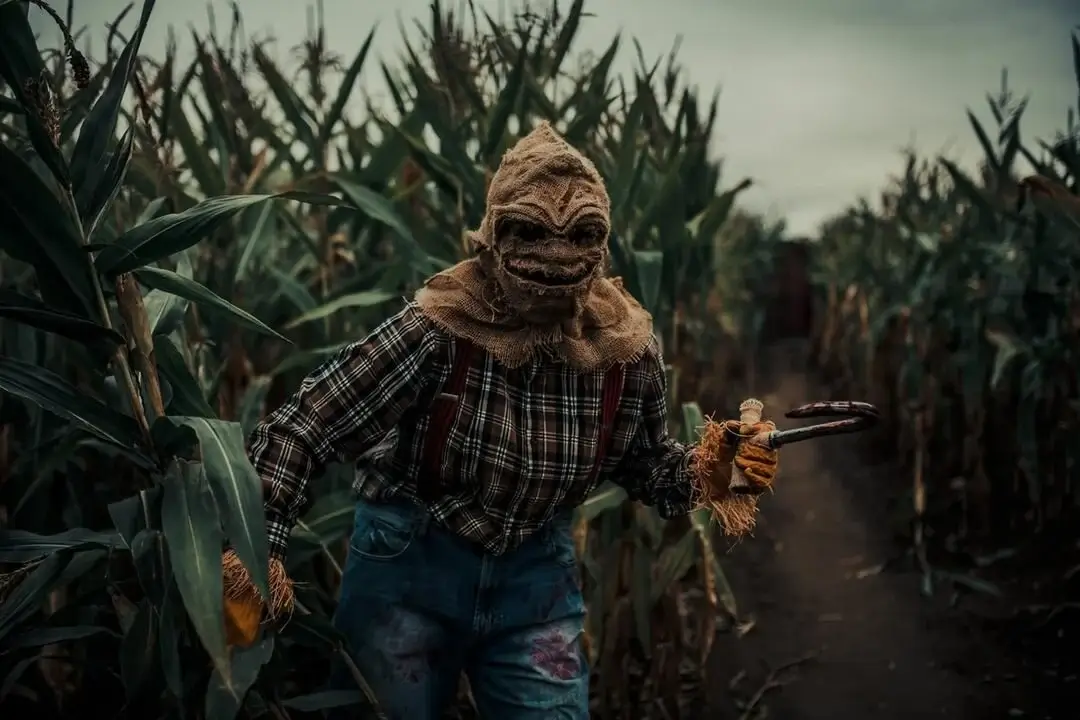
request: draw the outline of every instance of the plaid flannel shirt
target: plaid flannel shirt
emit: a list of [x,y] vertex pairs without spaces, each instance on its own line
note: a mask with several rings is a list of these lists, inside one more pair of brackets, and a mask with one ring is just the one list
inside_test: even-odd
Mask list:
[[[604,371],[580,373],[554,360],[541,359],[521,368],[507,369],[483,351],[474,354],[449,430],[440,468],[443,493],[427,506],[436,522],[494,554],[506,553],[547,522],[562,508],[578,504],[597,486],[608,479],[626,489],[630,497],[656,507],[663,517],[689,513],[692,501],[688,469],[692,449],[673,440],[666,430],[666,375],[655,338],[640,359],[625,366],[621,398],[610,433],[608,452],[595,477]],[[284,557],[289,535],[306,500],[308,480],[330,461],[356,462],[356,490],[362,497],[377,501],[396,499],[419,502],[418,483],[430,482],[423,465],[423,445],[429,422],[428,408],[450,375],[456,342],[422,316],[413,302],[307,377],[296,394],[254,430],[251,447],[253,465],[272,488],[266,507],[271,554]]]

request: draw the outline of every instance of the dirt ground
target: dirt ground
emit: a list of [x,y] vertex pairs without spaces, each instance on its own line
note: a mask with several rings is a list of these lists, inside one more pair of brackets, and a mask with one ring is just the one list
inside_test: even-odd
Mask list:
[[[994,718],[1077,718],[1076,704],[1066,712],[1047,711],[1041,679],[965,609],[949,608],[948,599],[920,595],[920,577],[907,562],[893,562],[903,551],[892,537],[885,494],[874,483],[896,482],[893,468],[868,466],[851,449],[858,436],[791,445],[784,449],[776,494],[763,502],[763,517],[755,536],[731,548],[724,564],[747,624],[742,635],[721,636],[715,652],[709,718],[738,720],[764,717],[782,720],[822,720],[873,716],[877,720],[943,717],[979,720]],[[827,392],[807,378],[798,344],[773,349],[757,393],[783,425],[782,411],[809,401],[827,399]]]

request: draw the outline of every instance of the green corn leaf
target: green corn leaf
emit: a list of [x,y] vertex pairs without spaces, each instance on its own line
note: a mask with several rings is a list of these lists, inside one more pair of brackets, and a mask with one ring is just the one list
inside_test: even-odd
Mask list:
[[25,115],[25,108],[17,102],[4,97],[0,97],[0,113],[3,113],[17,115]]
[[639,192],[644,185],[644,179],[649,168],[650,160],[648,152],[641,152],[638,157],[632,173],[625,187],[625,191],[621,193],[617,204],[613,204],[613,218],[623,226],[628,226],[632,223],[634,211],[639,211],[636,207]]
[[252,50],[252,58],[281,108],[299,143],[305,148],[312,149],[319,147],[316,143],[316,136],[307,119],[313,115],[293,88],[292,83],[287,79],[269,56],[265,53],[260,45],[253,45]]
[[184,673],[181,663],[180,647],[187,634],[186,622],[182,619],[180,609],[181,600],[173,593],[169,593],[158,610],[160,619],[158,624],[159,650],[159,657],[166,686],[175,698],[181,699],[185,698]]
[[345,204],[341,199],[329,195],[291,191],[272,194],[223,196],[205,200],[184,212],[164,215],[129,230],[99,254],[95,262],[98,272],[111,278],[168,257],[187,249],[204,239],[244,209],[272,200],[292,200],[314,205],[337,206]]
[[642,235],[658,228],[671,213],[671,206],[681,207],[679,200],[684,191],[682,180],[682,173],[684,164],[687,160],[687,156],[682,156],[668,167],[658,187],[653,189],[650,194],[651,198],[642,210],[635,226],[636,233]]
[[347,536],[351,530],[355,513],[353,498],[353,491],[350,489],[337,492],[317,498],[310,509],[302,519],[303,524],[302,531],[313,536],[321,543],[328,545]]
[[559,110],[537,78],[527,72],[524,76],[524,82],[530,107],[535,108],[535,112],[540,118],[545,119],[554,124],[558,122],[561,118]]
[[170,414],[211,418],[216,418],[217,414],[209,405],[197,381],[189,369],[183,356],[172,339],[165,335],[154,335],[155,358],[160,375],[167,381],[172,390],[172,396],[167,406]]
[[603,116],[609,109],[615,98],[614,96],[606,96],[602,91],[594,95],[587,95],[576,109],[574,118],[567,126],[563,134],[567,142],[577,146],[584,145],[595,127],[599,125]]
[[123,337],[116,331],[67,312],[53,309],[35,298],[12,291],[0,288],[0,318],[5,318],[51,333],[70,339],[88,346],[104,348],[108,350],[124,343]]
[[739,617],[736,598],[713,546],[714,529],[711,523],[711,517],[709,509],[701,509],[690,514],[690,521],[698,535],[703,561],[713,567],[713,589],[716,593],[719,604],[723,607],[732,621],[737,621]]
[[189,618],[212,661],[215,669],[227,676],[229,671],[224,622],[222,549],[224,538],[214,496],[201,464],[177,460],[172,466],[165,481],[161,515],[161,521],[177,586]]
[[[182,151],[188,168],[191,172],[198,188],[205,197],[218,196],[225,192],[225,180],[218,171],[210,155],[207,147],[196,135],[181,105],[177,103],[170,111],[170,129],[172,134]],[[194,72],[194,65],[190,72]]]
[[339,187],[345,196],[358,209],[368,217],[388,227],[403,241],[412,249],[419,251],[420,247],[409,228],[394,208],[392,202],[385,197],[373,192],[367,188],[355,184],[339,176],[332,176],[331,180]]
[[341,121],[344,111],[366,61],[374,36],[376,27],[373,27],[362,44],[359,51],[341,79],[341,85],[335,99],[327,111],[315,142],[311,148],[312,152],[320,154],[332,137],[334,127]]
[[639,153],[639,130],[643,115],[642,103],[640,98],[635,98],[627,111],[620,130],[620,137],[615,156],[615,166],[611,177],[606,179],[613,207],[620,207],[625,203],[636,164],[645,153]]
[[1077,84],[1078,92],[1080,94],[1080,34],[1074,32],[1071,38],[1072,60],[1073,58],[1074,76]]
[[8,230],[0,234],[0,248],[14,258],[32,265],[42,280],[38,284],[44,298],[48,304],[64,311],[94,320],[97,315],[88,261],[77,229],[61,201],[29,165],[5,144],[0,144],[0,211],[7,220]]
[[274,226],[273,218],[275,211],[275,206],[271,203],[266,203],[260,210],[255,225],[244,241],[242,250],[233,275],[233,282],[239,285],[246,277],[252,260],[256,255],[257,250],[270,238],[270,234]]
[[141,224],[153,219],[159,215],[166,202],[166,198],[158,197],[150,201],[140,213],[136,220],[136,224]]
[[134,273],[139,282],[148,287],[175,295],[191,301],[211,313],[217,313],[257,332],[288,342],[288,339],[273,330],[249,313],[235,306],[214,293],[203,285],[173,272],[159,268],[143,267]]
[[751,187],[753,182],[749,179],[745,179],[733,188],[713,198],[704,211],[696,219],[694,236],[702,242],[712,243],[716,235],[725,224],[734,206],[738,195]]
[[1003,146],[998,172],[1002,175],[1006,177],[1011,173],[1015,172],[1015,165],[1017,156],[1020,150],[1021,138],[1019,128],[1019,112],[1014,119],[1003,132],[1002,142]]
[[[143,297],[151,330],[154,335],[167,335],[180,327],[188,307],[189,301],[181,297],[159,290],[152,290]],[[190,281],[193,277],[193,268],[186,252],[177,258],[175,274]]]
[[179,417],[169,416],[168,421],[175,426],[188,428],[195,433],[200,447],[203,472],[216,501],[228,542],[249,572],[256,587],[265,598],[269,599],[268,572],[268,550],[261,482],[247,455],[241,426],[237,423],[199,417]]
[[49,412],[76,424],[107,441],[121,447],[130,448],[134,446],[139,436],[137,427],[131,418],[113,410],[104,404],[79,391],[55,373],[39,366],[8,358],[0,358],[0,390],[29,401]]
[[362,704],[367,702],[364,693],[357,691],[323,691],[281,700],[281,705],[295,711],[302,712],[313,712]]
[[583,102],[589,102],[590,98],[607,96],[610,73],[621,43],[621,37],[617,34],[593,67],[590,75],[585,76],[586,84],[581,93],[566,102],[570,103],[579,104]]
[[997,158],[994,146],[980,123],[973,113],[969,110],[967,114],[968,119],[984,152],[986,161],[994,171],[999,170],[999,162]]
[[242,437],[250,437],[256,426],[263,416],[267,397],[270,390],[273,378],[268,375],[260,375],[252,378],[243,394],[239,408],[235,415],[241,427]]
[[113,634],[113,631],[106,627],[87,625],[50,627],[32,629],[21,632],[6,640],[5,649],[9,650],[29,648],[39,648],[54,644],[79,640],[101,634]]
[[363,308],[371,308],[385,303],[397,297],[395,294],[376,290],[371,290],[345,295],[307,312],[287,323],[283,329],[289,330],[308,323],[326,318],[344,309]]
[[[162,83],[159,110],[155,118],[158,138],[172,137],[170,120],[172,112],[178,98],[185,97],[190,80],[185,72],[178,81],[176,73],[177,65],[177,47],[174,33],[171,28],[167,33],[164,52],[164,56],[161,66]],[[194,62],[187,68],[193,75],[194,69]]]
[[404,116],[408,114],[408,106],[402,86],[402,82],[397,75],[384,63],[380,63],[380,70],[384,80],[390,93],[393,104],[399,116]]
[[132,156],[134,135],[133,127],[129,127],[115,151],[109,155],[108,162],[86,197],[85,205],[80,205],[80,212],[84,222],[84,231],[87,237],[92,237],[103,215],[109,208],[117,196],[126,177]]
[[71,157],[71,179],[80,213],[85,220],[97,214],[101,207],[94,208],[96,198],[113,198],[118,191],[123,171],[118,178],[107,177],[110,169],[106,159],[110,145],[114,139],[117,121],[121,111],[121,105],[137,59],[139,49],[155,0],[144,0],[138,22],[131,39],[115,63],[103,93],[94,104],[83,123]]
[[[28,84],[40,84],[47,79],[47,72],[27,17],[28,3],[12,3],[0,7],[0,77],[6,82],[20,105],[25,108],[34,109],[40,104],[28,92]],[[37,110],[23,114],[29,139],[36,152],[58,183],[63,187],[69,186],[69,168],[60,150],[40,117]]]
[[15,588],[0,607],[0,640],[4,640],[12,631],[41,608],[48,593],[60,579],[71,558],[71,551],[61,550],[48,556],[23,580]]
[[523,40],[522,45],[518,51],[518,55],[493,108],[489,119],[486,136],[480,151],[480,161],[486,164],[492,164],[502,147],[509,120],[521,96],[524,76],[526,72],[528,59],[527,40]]
[[547,62],[547,74],[550,79],[554,79],[558,77],[560,69],[568,54],[579,29],[584,8],[585,0],[574,0],[555,40],[548,53]]
[[234,720],[243,706],[245,697],[257,679],[263,666],[268,662],[273,654],[274,640],[272,636],[265,636],[250,648],[234,648],[230,660],[230,670],[227,676],[215,670],[208,684],[204,707],[204,716],[206,720]]
[[682,441],[688,444],[696,442],[700,435],[702,429],[706,423],[702,410],[697,402],[688,402],[682,404],[682,419],[680,433]]
[[988,342],[996,349],[990,379],[990,387],[996,390],[1006,376],[1007,372],[1015,361],[1029,354],[1030,350],[1016,337],[1006,333],[986,330],[985,335]]
[[237,99],[232,96],[245,92],[242,88],[226,88],[230,62],[219,53],[212,54],[205,44],[192,29],[196,61],[199,66],[198,78],[205,102],[201,107],[205,107],[207,111],[205,126],[211,136],[218,151],[221,164],[219,169],[223,177],[228,177],[227,162],[234,158],[244,165],[251,165],[250,149],[239,142],[236,136],[235,114],[230,112],[230,105]]
[[323,615],[314,613],[307,615],[296,613],[281,631],[281,637],[289,642],[293,642],[304,647],[315,648],[324,651],[338,652],[344,648],[345,641],[341,634],[334,627],[330,619]]
[[86,118],[94,104],[95,99],[99,96],[110,76],[112,65],[112,61],[104,64],[93,74],[87,87],[77,90],[64,104],[60,130],[61,147],[67,146],[81,124]]
[[[441,92],[427,80],[413,79],[417,83],[416,110],[421,113],[439,142],[439,156],[451,169],[451,175],[455,180],[453,185],[457,186],[467,202],[476,202],[483,198],[486,190],[484,176],[466,150],[467,139],[463,134],[463,129],[457,127],[444,111],[438,97]],[[421,140],[418,144],[426,155],[434,155]],[[424,168],[424,164],[418,157],[417,161]],[[414,70],[413,75],[418,76],[419,72]]]
[[419,165],[430,180],[437,185],[441,192],[454,199],[461,198],[466,200],[463,182],[457,175],[455,167],[450,161],[438,154],[431,152],[419,137],[408,132],[401,126],[396,126],[391,129],[406,143],[411,158]]
[[408,156],[410,147],[403,137],[396,131],[399,127],[405,135],[417,135],[423,130],[424,122],[419,113],[414,111],[406,113],[396,126],[380,123],[382,143],[368,152],[367,165],[358,176],[356,184],[376,188],[385,187]]
[[643,251],[633,251],[634,263],[638,285],[639,297],[644,307],[652,313],[657,313],[662,283],[662,277],[664,258],[664,253],[660,251]]
[[350,344],[346,342],[299,352],[293,353],[272,369],[268,374],[272,376],[276,376],[296,370],[307,372],[330,357],[338,353]]
[[959,190],[983,212],[987,218],[992,220],[996,215],[996,210],[988,201],[984,193],[967,174],[952,162],[944,158],[939,158],[938,162],[944,167]]
[[133,547],[135,540],[139,533],[153,525],[153,520],[158,517],[160,509],[161,490],[160,486],[154,486],[118,501],[111,503],[106,507],[115,529],[122,542],[129,550]]
[[685,577],[695,563],[698,540],[698,533],[692,527],[677,541],[664,547],[656,561],[655,579],[651,587],[650,600],[650,608],[654,605],[681,580]]
[[609,249],[612,259],[612,275],[616,277],[622,277],[627,290],[635,297],[641,296],[636,264],[629,243],[623,240],[620,236],[613,232],[609,239]]
[[114,533],[92,531],[85,528],[76,528],[52,535],[43,535],[23,530],[8,529],[0,531],[0,562],[18,564],[25,563],[64,550],[76,551],[97,548],[115,549],[123,547],[123,542],[119,535]]
[[619,486],[611,485],[611,486],[599,488],[576,509],[576,517],[580,521],[590,522],[603,513],[621,506],[628,499],[625,490]]
[[149,600],[144,598],[138,604],[125,630],[121,644],[119,661],[122,681],[128,697],[135,697],[143,688],[149,678],[155,670],[157,650],[157,625],[154,609]]

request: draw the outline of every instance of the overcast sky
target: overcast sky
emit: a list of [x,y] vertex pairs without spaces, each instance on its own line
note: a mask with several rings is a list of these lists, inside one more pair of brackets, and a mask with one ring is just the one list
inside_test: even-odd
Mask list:
[[[969,106],[990,124],[984,96],[998,87],[1002,67],[1007,67],[1014,90],[1031,95],[1025,135],[1046,136],[1064,127],[1066,109],[1076,105],[1078,93],[1070,47],[1070,31],[1080,25],[1080,0],[587,0],[586,9],[596,16],[585,21],[577,48],[602,50],[619,30],[640,40],[648,58],[665,54],[682,35],[681,57],[692,81],[705,90],[722,89],[715,152],[726,158],[728,184],[750,175],[758,184],[745,198],[746,205],[787,218],[792,232],[812,233],[819,222],[863,194],[874,194],[889,173],[899,170],[898,149],[912,143],[927,154],[943,151],[971,164],[979,155],[963,110]],[[330,48],[350,59],[374,22],[381,22],[374,46],[381,57],[394,59],[400,47],[396,14],[408,20],[426,15],[429,0],[323,0]],[[305,35],[307,10],[314,0],[239,0],[248,34],[277,36],[283,49],[298,43]],[[162,53],[168,26],[174,26],[183,42],[190,24],[205,31],[211,6],[224,24],[231,3],[159,0],[142,50],[150,54]],[[75,0],[76,26],[87,26],[92,37],[104,38],[104,26],[127,4],[126,0]],[[490,11],[519,5],[505,0],[476,0],[477,5]],[[362,81],[378,82],[378,66],[371,62]],[[620,61],[630,68],[634,49],[626,42]],[[54,37],[35,17],[35,26]]]

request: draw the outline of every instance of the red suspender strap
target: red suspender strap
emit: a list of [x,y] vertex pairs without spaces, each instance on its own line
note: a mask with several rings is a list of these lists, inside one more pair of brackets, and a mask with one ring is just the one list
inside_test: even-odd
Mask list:
[[428,477],[422,478],[419,484],[422,495],[428,489],[432,494],[440,485],[441,460],[445,449],[451,424],[458,406],[462,399],[468,372],[476,348],[472,343],[463,339],[456,339],[451,367],[450,376],[441,394],[437,396],[432,403],[430,420],[424,443],[423,456],[423,468]]
[[[423,456],[423,468],[427,477],[421,478],[419,491],[424,500],[433,500],[442,483],[440,478],[441,464],[451,424],[458,405],[461,401],[469,368],[475,351],[475,346],[466,340],[457,339],[450,375],[443,392],[436,397],[432,405],[431,416],[424,443]],[[624,376],[624,366],[616,363],[605,373],[602,390],[601,420],[596,456],[588,485],[595,482],[608,451],[616,415],[621,399]]]
[[608,369],[604,377],[602,393],[601,419],[596,456],[588,484],[592,485],[597,479],[603,462],[608,452],[616,414],[620,403],[624,376],[624,366],[620,364],[615,364]]

